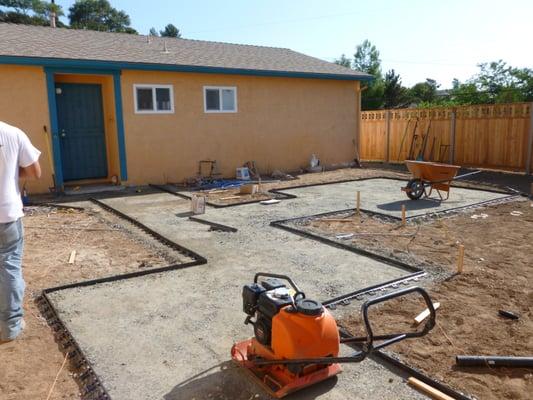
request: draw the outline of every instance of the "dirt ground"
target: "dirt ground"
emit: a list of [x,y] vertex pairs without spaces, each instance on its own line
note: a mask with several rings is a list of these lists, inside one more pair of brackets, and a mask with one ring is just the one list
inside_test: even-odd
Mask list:
[[[127,232],[120,226],[113,223],[113,219],[107,216],[105,221],[99,215],[90,215],[81,211],[55,209],[47,207],[38,207],[28,210],[24,219],[25,231],[25,254],[23,262],[23,268],[26,285],[26,293],[24,302],[26,329],[18,340],[0,345],[0,399],[5,400],[52,399],[67,399],[80,398],[79,388],[72,376],[74,371],[69,370],[68,363],[61,369],[64,360],[64,356],[54,339],[53,333],[36,306],[35,300],[42,289],[59,285],[129,272],[144,268],[168,265],[168,259],[173,255],[164,255],[157,250],[142,242],[143,238]],[[77,252],[73,265],[68,263],[72,249]],[[57,383],[52,389],[57,374]]]
[[[533,202],[524,200],[474,210],[454,216],[402,227],[397,223],[386,223],[365,217],[361,220],[352,216],[346,219],[354,222],[327,221],[328,217],[312,222],[311,229],[324,234],[334,235],[354,233],[360,235],[348,238],[358,246],[410,262],[455,272],[458,243],[465,246],[464,273],[437,283],[429,289],[434,302],[440,302],[441,306],[437,313],[437,326],[426,337],[393,345],[390,349],[410,365],[419,368],[427,374],[459,390],[483,399],[527,399],[533,391],[533,375],[530,369],[460,368],[455,366],[455,355],[498,355],[531,356],[533,352],[533,322],[532,318],[533,292],[531,285],[533,281]],[[375,333],[391,333],[390,326],[395,332],[412,329],[413,317],[423,310],[422,303],[413,299],[405,298],[379,307],[372,317],[376,324]],[[355,333],[361,325],[359,317],[342,320],[342,325]],[[497,314],[501,308],[521,315],[519,321],[507,320]],[[380,235],[364,235],[364,233],[379,233]]]

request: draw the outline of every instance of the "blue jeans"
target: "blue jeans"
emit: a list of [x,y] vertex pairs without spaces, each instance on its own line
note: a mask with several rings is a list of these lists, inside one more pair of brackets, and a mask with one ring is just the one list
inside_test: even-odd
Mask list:
[[0,340],[10,340],[14,339],[19,335],[21,328],[21,322],[23,315],[22,305],[25,285],[22,275],[23,232],[22,220],[21,219],[10,223],[0,223]]

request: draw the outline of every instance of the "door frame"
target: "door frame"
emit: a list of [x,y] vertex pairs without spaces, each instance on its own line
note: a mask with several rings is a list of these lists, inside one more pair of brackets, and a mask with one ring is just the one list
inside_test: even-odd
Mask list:
[[117,135],[118,152],[119,156],[120,180],[124,181],[128,180],[124,127],[121,84],[121,70],[88,69],[78,68],[51,68],[45,67],[48,102],[50,118],[51,136],[55,181],[56,192],[64,192],[64,179],[62,171],[62,162],[58,123],[55,84],[55,74],[94,75],[111,75],[113,79],[114,102],[114,106]]
[[[70,82],[56,81],[55,83],[56,95],[56,105],[58,112],[58,117],[61,115],[65,118],[67,115],[71,118],[77,118],[79,115],[72,115],[64,110],[60,113],[60,109],[57,96],[59,95],[58,88],[63,88],[63,90],[69,87],[73,88],[75,87],[82,91],[80,95],[85,96],[86,94],[85,89],[92,86],[91,90],[97,89],[97,95],[100,99],[92,99],[101,107],[97,107],[100,113],[102,134],[101,138],[103,146],[99,149],[99,153],[103,156],[103,165],[99,165],[104,173],[100,176],[96,177],[84,177],[67,179],[65,171],[65,165],[62,163],[62,172],[64,181],[69,183],[74,182],[97,180],[103,180],[108,178],[110,171],[109,156],[108,134],[106,124],[106,119],[110,116],[106,116],[104,100],[103,83]],[[63,152],[67,153],[72,149],[65,148],[66,144],[60,140],[60,148],[63,155]],[[58,120],[58,132],[61,127]]]

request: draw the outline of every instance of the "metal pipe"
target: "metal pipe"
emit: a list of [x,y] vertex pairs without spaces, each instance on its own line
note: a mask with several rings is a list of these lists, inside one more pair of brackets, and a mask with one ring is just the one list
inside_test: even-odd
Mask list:
[[533,368],[533,357],[525,357],[503,356],[473,356],[459,355],[455,357],[457,366],[472,367],[503,367],[526,368]]

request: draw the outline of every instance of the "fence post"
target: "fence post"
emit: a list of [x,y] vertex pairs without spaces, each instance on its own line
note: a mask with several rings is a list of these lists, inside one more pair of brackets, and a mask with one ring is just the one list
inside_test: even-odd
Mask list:
[[528,143],[527,160],[526,165],[526,174],[529,175],[531,174],[531,167],[533,148],[533,103],[530,103],[529,111],[530,113],[530,122],[529,126]]
[[455,159],[455,147],[456,125],[456,111],[452,109],[451,115],[451,119],[450,138],[449,163],[454,165]]
[[391,111],[387,109],[386,114],[386,139],[385,143],[386,147],[385,152],[385,162],[388,164],[390,161],[390,135],[391,115]]

